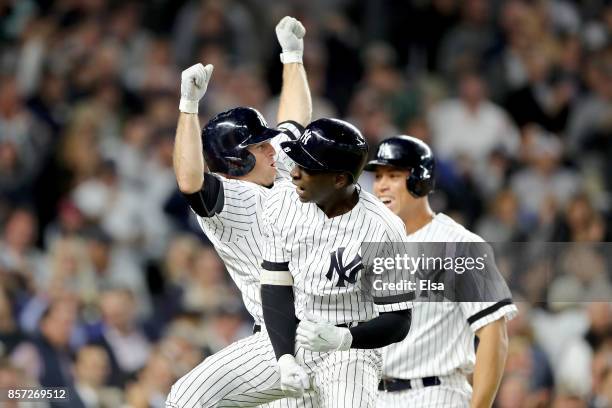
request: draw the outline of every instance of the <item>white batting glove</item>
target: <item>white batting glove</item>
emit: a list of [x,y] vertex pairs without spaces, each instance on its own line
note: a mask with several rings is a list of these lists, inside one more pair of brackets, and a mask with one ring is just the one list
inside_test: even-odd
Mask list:
[[328,323],[317,323],[305,320],[302,320],[297,327],[296,338],[298,345],[308,350],[319,352],[338,351],[345,351],[350,349],[353,339],[351,332],[348,328],[337,327]]
[[310,389],[310,380],[305,370],[296,361],[294,355],[286,354],[279,358],[278,365],[280,370],[281,384],[281,388],[287,397],[301,397],[306,389]]
[[304,47],[303,38],[306,32],[304,27],[299,20],[289,16],[285,16],[277,25],[275,31],[283,52],[280,55],[281,62],[284,64],[291,63],[302,63],[303,51]]
[[199,102],[206,92],[214,67],[210,64],[203,66],[200,62],[182,71],[181,78],[181,97],[179,105],[179,111],[186,113],[192,113],[197,114]]

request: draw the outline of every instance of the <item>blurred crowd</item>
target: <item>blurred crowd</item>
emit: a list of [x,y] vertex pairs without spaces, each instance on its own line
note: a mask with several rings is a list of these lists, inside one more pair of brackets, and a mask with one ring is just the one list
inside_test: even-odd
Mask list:
[[[200,108],[202,124],[215,113],[236,106],[255,106],[274,125],[282,71],[273,27],[286,14],[300,19],[306,27],[305,64],[313,97],[314,117],[343,117],[359,127],[372,147],[386,137],[404,132],[431,143],[438,158],[438,189],[431,199],[435,211],[444,211],[491,242],[610,242],[612,227],[612,4],[610,0],[285,0],[177,0],[169,1],[57,0],[0,0],[0,389],[18,385],[66,386],[71,390],[76,407],[161,407],[172,382],[208,355],[251,332],[250,321],[220,259],[197,226],[177,188],[172,167],[173,138],[178,114],[180,71],[197,62],[215,64],[214,76]],[[534,297],[527,293],[517,294],[522,314],[509,325],[511,338],[507,368],[496,407],[611,407],[612,403],[612,294],[604,291],[603,302],[585,302],[586,295],[565,303],[564,281],[579,287],[610,288],[612,265],[584,254],[551,286],[559,296],[547,296],[548,282],[534,271],[531,282],[546,293]],[[367,190],[372,182],[366,173],[360,182]]]

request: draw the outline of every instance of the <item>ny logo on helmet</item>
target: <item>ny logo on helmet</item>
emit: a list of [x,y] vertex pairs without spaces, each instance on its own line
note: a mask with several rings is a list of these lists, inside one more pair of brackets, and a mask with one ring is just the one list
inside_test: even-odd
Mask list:
[[362,262],[362,258],[358,253],[348,265],[343,265],[343,254],[346,247],[342,247],[330,253],[331,258],[329,271],[327,272],[326,277],[328,280],[332,281],[334,273],[338,273],[338,281],[335,286],[338,287],[346,287],[345,282],[355,284],[357,279],[357,275],[360,270],[365,268]]
[[378,149],[377,156],[380,159],[394,158],[393,146],[389,145],[391,144],[384,143],[380,145]]
[[308,128],[302,135],[300,138],[301,143],[303,144],[307,144],[312,135],[311,131]]

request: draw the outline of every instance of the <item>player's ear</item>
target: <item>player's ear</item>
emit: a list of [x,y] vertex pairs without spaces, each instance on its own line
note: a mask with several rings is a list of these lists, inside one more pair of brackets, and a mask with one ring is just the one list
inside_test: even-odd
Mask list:
[[352,180],[352,177],[346,173],[337,173],[335,177],[335,184],[334,184],[336,189],[342,189],[350,185]]

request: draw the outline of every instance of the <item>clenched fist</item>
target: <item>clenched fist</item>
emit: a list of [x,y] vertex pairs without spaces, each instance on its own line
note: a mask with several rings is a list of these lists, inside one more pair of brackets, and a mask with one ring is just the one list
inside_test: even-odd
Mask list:
[[304,27],[299,20],[292,17],[286,16],[278,23],[275,29],[278,41],[283,51],[280,56],[282,64],[291,63],[302,63],[303,49],[304,49],[303,38],[306,32]]
[[350,329],[338,327],[327,323],[319,323],[303,320],[298,325],[296,336],[297,344],[306,349],[317,352],[340,351],[345,351],[350,349],[353,339]]
[[204,96],[213,71],[213,65],[209,64],[204,67],[200,62],[183,71],[181,75],[181,97],[179,105],[179,111],[186,113],[198,113],[198,107],[200,99]]
[[281,380],[281,388],[287,397],[298,397],[302,396],[305,390],[310,388],[310,383],[309,378],[305,370],[298,364],[293,356],[289,354],[282,355],[278,361]]

